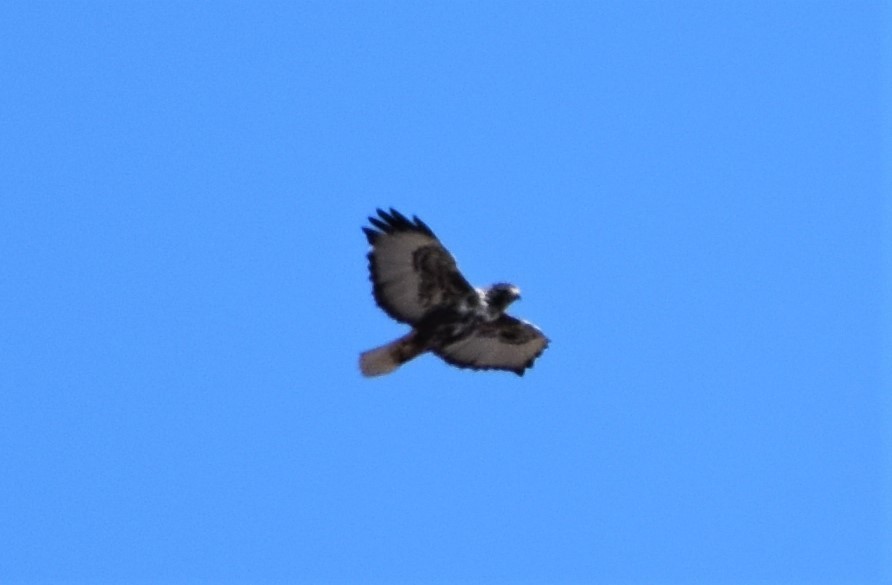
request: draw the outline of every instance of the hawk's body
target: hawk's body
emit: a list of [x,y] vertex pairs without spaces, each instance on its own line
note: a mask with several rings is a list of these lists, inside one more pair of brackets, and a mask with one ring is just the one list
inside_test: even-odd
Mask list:
[[378,305],[395,320],[411,325],[413,329],[409,334],[389,344],[361,354],[360,365],[363,375],[372,376],[388,373],[422,353],[430,350],[449,363],[464,368],[509,370],[521,375],[547,347],[548,340],[537,327],[503,313],[508,305],[519,297],[519,290],[513,285],[497,284],[487,289],[474,289],[461,274],[452,256],[439,241],[427,225],[416,217],[410,220],[391,208],[389,213],[378,209],[379,218],[368,218],[374,228],[362,228],[372,248],[368,256],[374,296]]

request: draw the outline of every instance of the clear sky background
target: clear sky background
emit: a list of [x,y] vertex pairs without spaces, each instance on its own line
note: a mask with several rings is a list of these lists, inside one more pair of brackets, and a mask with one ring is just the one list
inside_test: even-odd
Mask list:
[[[868,2],[445,2],[265,3],[9,2],[0,16],[0,583],[330,583],[863,584],[889,582],[889,411],[883,397],[883,118],[883,4]],[[435,229],[472,283],[514,282],[525,292],[511,312],[542,327],[553,344],[526,376],[457,370],[428,355],[381,379],[362,379],[357,354],[406,332],[376,308],[370,294],[361,224],[380,205],[418,215]]]

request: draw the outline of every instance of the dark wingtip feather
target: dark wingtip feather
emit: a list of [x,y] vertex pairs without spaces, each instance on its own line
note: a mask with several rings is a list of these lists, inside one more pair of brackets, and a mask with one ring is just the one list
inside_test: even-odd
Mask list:
[[[386,224],[391,225],[393,224],[393,217],[386,211],[380,208],[377,208],[376,211],[378,215]],[[373,217],[369,219],[374,219]]]
[[376,240],[380,233],[367,227],[362,227],[362,230],[365,234],[369,244],[374,244],[375,240]]
[[391,208],[390,211],[391,220],[391,224],[397,229],[406,231],[415,229],[415,226],[403,215],[395,209]]
[[[370,216],[368,219],[371,224],[381,232],[388,234],[398,231],[416,231],[434,238],[437,238],[429,226],[415,216],[410,219],[392,207],[387,211],[377,207],[376,212],[378,217]],[[367,237],[371,238],[367,230],[366,232]],[[363,228],[364,231],[370,228]],[[369,239],[370,243],[373,239]]]
[[390,215],[398,221],[402,223],[409,223],[407,218],[399,212],[393,208],[391,206],[390,211]]
[[390,224],[380,220],[374,217],[369,217],[369,222],[374,226],[380,230],[385,233],[389,233],[393,231],[392,227]]
[[417,217],[413,215],[413,220],[417,228],[428,236],[435,237],[430,227]]

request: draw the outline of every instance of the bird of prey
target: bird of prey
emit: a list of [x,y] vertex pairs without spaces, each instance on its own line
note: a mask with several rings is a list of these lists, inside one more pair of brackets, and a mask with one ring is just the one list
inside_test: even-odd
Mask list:
[[377,209],[378,217],[368,217],[372,227],[362,227],[372,250],[368,254],[370,277],[376,302],[390,317],[413,328],[408,334],[388,344],[362,353],[360,357],[360,369],[365,376],[376,376],[389,373],[428,350],[456,367],[480,370],[507,370],[522,376],[550,342],[535,325],[507,315],[505,311],[512,302],[520,298],[520,290],[512,284],[499,283],[486,288],[474,288],[459,271],[454,258],[424,222],[414,216],[411,220],[391,208],[389,212]]

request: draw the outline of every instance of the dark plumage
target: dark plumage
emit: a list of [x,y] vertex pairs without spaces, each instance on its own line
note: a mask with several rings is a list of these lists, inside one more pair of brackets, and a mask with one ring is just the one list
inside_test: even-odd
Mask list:
[[500,283],[486,289],[474,289],[458,270],[454,259],[426,224],[416,217],[409,219],[392,208],[389,212],[377,209],[378,217],[369,217],[370,227],[362,228],[371,247],[368,256],[374,299],[390,317],[414,327],[409,334],[391,343],[362,354],[359,365],[366,376],[386,374],[425,351],[431,351],[449,363],[463,368],[508,370],[522,376],[548,345],[548,339],[533,325],[506,315],[504,311],[521,294],[515,285]]

